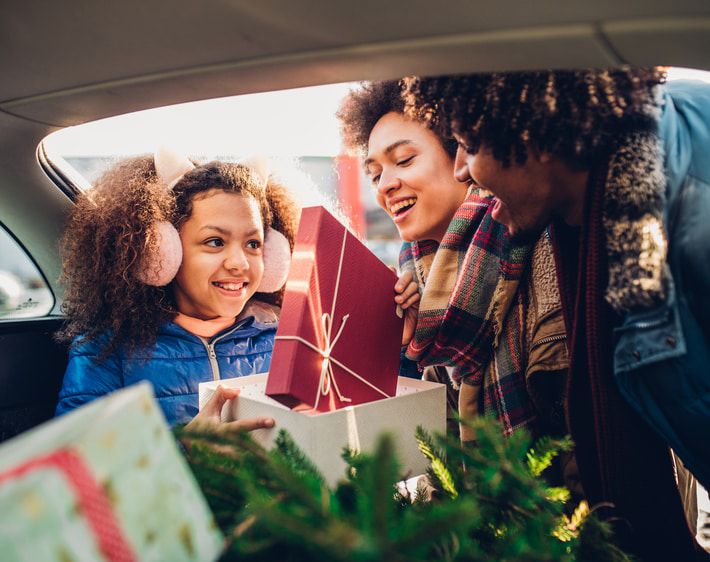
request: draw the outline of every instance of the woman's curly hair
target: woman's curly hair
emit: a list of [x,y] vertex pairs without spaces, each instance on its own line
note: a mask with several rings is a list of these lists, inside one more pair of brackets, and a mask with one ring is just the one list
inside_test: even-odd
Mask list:
[[524,164],[529,150],[551,154],[580,169],[588,169],[600,158],[615,150],[624,137],[631,132],[656,130],[658,103],[655,87],[665,81],[665,72],[659,68],[636,68],[624,67],[616,69],[590,69],[575,71],[557,71],[494,73],[405,79],[406,111],[408,115],[425,121],[438,133],[446,136],[459,135],[465,144],[464,148],[471,154],[477,154],[482,143],[492,150],[493,156],[507,167],[513,163]]
[[[346,147],[350,150],[363,154],[367,153],[369,138],[373,128],[382,117],[389,113],[405,114],[405,102],[402,96],[403,90],[403,80],[391,80],[389,81],[367,82],[362,83],[359,89],[350,91],[341,104],[336,116],[340,121],[341,135]],[[449,137],[441,136],[437,133],[444,149],[453,159],[456,151],[456,143]]]
[[[194,199],[208,191],[215,189],[252,196],[259,205],[265,229],[271,227],[282,232],[293,246],[299,213],[298,207],[284,187],[269,177],[267,185],[246,165],[214,161],[197,167],[186,173],[170,191],[158,180],[152,156],[141,156],[123,160],[106,172],[93,187],[78,198],[61,242],[63,269],[61,279],[66,288],[62,305],[67,321],[57,337],[63,341],[101,339],[103,358],[122,346],[129,352],[154,343],[160,326],[172,319],[177,312],[171,286],[157,287],[144,284],[137,277],[144,255],[156,251],[157,238],[151,230],[158,221],[168,221],[178,228],[190,216]],[[257,298],[280,306],[282,291],[275,294],[256,294]]]

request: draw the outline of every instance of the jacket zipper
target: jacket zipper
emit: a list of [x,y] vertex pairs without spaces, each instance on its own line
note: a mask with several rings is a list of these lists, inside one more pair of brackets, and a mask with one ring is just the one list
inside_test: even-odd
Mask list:
[[568,336],[565,334],[558,334],[556,335],[548,336],[536,342],[528,349],[527,353],[530,354],[533,350],[542,345],[549,343],[566,340]]
[[630,325],[631,327],[639,329],[647,329],[657,327],[662,325],[668,321],[665,318],[664,319],[647,322],[636,322]]
[[543,338],[535,343],[531,350],[541,345],[557,341],[561,341],[567,338],[566,334],[558,334]]
[[556,335],[550,336],[543,338],[537,342],[537,345],[539,345],[556,341],[560,341],[566,339],[566,334],[560,334]]
[[204,337],[199,337],[205,347],[207,352],[214,382],[220,380],[220,372],[218,363],[216,358],[216,354],[213,343],[209,343]]
[[216,345],[219,341],[233,333],[242,326],[242,322],[231,330],[210,342],[205,338],[198,336],[205,347],[208,354],[208,358],[210,363],[213,379],[215,381],[221,380],[221,376],[217,359],[215,348]]

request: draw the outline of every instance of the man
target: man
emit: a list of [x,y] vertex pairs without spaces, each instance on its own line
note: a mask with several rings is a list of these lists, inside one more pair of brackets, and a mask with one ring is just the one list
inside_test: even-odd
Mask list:
[[710,225],[710,86],[680,82],[663,89],[664,73],[656,68],[487,74],[410,80],[408,87],[409,110],[442,134],[453,135],[459,143],[456,165],[457,179],[473,181],[494,194],[499,201],[492,217],[506,225],[510,235],[522,240],[534,238],[550,224],[571,354],[567,385],[567,419],[574,441],[583,487],[591,503],[611,503],[622,544],[646,559],[693,559],[700,556],[683,519],[673,479],[672,448],[706,487],[710,485]]

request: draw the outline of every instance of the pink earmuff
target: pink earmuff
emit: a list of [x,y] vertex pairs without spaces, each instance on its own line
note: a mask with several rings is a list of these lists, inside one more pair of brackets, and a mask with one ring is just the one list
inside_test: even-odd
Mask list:
[[287,238],[281,233],[275,229],[269,228],[266,233],[263,252],[264,268],[263,277],[256,292],[272,293],[280,290],[286,282],[290,266],[291,258],[291,249]]
[[146,252],[142,260],[136,275],[139,280],[147,285],[158,286],[164,286],[170,283],[177,273],[182,261],[182,245],[178,232],[172,224],[166,221],[154,222],[152,235],[156,240],[155,250]]

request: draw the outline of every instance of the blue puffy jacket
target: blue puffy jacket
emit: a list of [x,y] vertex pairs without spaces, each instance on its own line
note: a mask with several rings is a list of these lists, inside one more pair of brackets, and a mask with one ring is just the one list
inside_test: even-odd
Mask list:
[[106,338],[72,346],[56,411],[57,415],[64,413],[115,390],[143,380],[151,381],[155,394],[169,424],[187,423],[198,413],[198,383],[264,372],[269,368],[277,324],[276,309],[256,302],[241,314],[236,324],[209,339],[198,337],[172,322],[162,327],[153,346],[128,356],[120,349],[101,362],[96,359]]
[[668,300],[656,309],[628,315],[616,332],[614,366],[618,387],[627,400],[664,438],[705,487],[710,487],[710,85],[698,82],[679,82],[668,83],[659,129],[665,155],[666,193],[667,199],[665,225],[669,243],[668,256],[673,282]]

